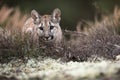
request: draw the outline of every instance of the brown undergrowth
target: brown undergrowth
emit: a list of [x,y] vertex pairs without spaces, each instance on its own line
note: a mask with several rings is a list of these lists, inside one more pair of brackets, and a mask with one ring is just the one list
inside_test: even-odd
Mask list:
[[[116,56],[120,54],[120,37],[119,33],[120,29],[119,30],[120,24],[120,9],[117,7],[115,7],[114,12],[112,15],[104,16],[103,16],[101,21],[90,22],[84,21],[84,23],[83,22],[83,21],[80,22],[78,26],[77,24],[77,32],[78,34],[74,36],[71,36],[70,42],[68,43],[72,43],[69,46],[69,51],[67,55],[68,56],[67,60],[68,59],[72,60],[70,59],[81,61],[88,60],[88,58],[94,56],[94,59],[97,59],[99,57],[103,57],[107,59],[115,59]],[[85,29],[83,28],[82,29],[81,31],[81,27],[84,27],[83,26],[82,23],[83,23],[83,24],[87,23],[86,24],[85,26],[84,24]]]
[[24,37],[22,34],[22,32],[21,30],[23,25],[25,21],[28,17],[28,15],[22,15],[19,9],[8,8],[6,7],[2,7],[0,10],[0,26],[1,24],[0,33],[0,55],[2,60],[6,58],[6,57],[9,58],[15,56],[24,58],[25,57],[32,57],[39,56],[57,58],[61,58],[66,61],[72,60],[75,61],[83,61],[88,60],[89,57],[94,56],[96,57],[94,58],[100,57],[104,57],[107,59],[113,59],[118,55],[120,54],[120,38],[119,34],[120,18],[120,9],[119,9],[116,7],[113,14],[108,16],[104,16],[101,21],[89,22],[85,21],[83,22],[87,22],[87,25],[84,25],[84,27],[88,27],[90,28],[85,31],[81,31],[77,26],[77,30],[79,31],[74,31],[64,30],[63,33],[65,35],[70,35],[70,39],[68,41],[66,37],[65,37],[60,46],[54,46],[54,43],[46,43],[41,40],[40,39],[38,43],[34,42],[33,38],[28,34],[27,33]]
[[62,52],[63,48],[61,47],[55,47],[54,44],[50,43],[46,43],[39,39],[39,40],[40,41],[36,42],[38,40],[34,40],[32,36],[31,37],[29,33],[24,35],[23,35],[22,31],[22,27],[24,23],[28,17],[28,15],[22,14],[19,9],[9,8],[5,6],[0,9],[0,26],[1,24],[0,29],[0,55],[2,60],[1,61],[5,59],[11,58],[16,56],[17,57],[23,58],[27,57],[31,57],[44,56],[44,57],[46,56],[50,56],[54,58],[58,57],[59,56],[60,58],[61,54],[58,54]]
[[21,13],[19,9],[7,8],[9,7],[3,6],[0,10],[0,26],[1,24],[0,28],[1,26],[0,31],[0,54],[3,58],[3,54],[6,58],[6,56],[8,57],[14,55],[19,55],[17,54],[21,55],[23,52],[22,53],[23,48],[23,44],[25,44],[25,41],[22,41],[21,30],[22,27],[27,17],[27,15],[21,15]]

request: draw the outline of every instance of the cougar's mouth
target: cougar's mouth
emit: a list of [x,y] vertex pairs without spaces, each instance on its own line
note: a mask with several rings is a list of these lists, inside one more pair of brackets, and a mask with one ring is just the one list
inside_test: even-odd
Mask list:
[[46,41],[52,41],[54,37],[52,36],[48,36],[50,37],[44,37],[43,39]]

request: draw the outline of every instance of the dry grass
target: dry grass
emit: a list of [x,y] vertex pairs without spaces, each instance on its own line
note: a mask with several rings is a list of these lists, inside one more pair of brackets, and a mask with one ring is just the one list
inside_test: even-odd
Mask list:
[[[40,40],[37,42],[34,41],[32,36],[29,35],[31,34],[25,34],[23,37],[22,32],[22,27],[25,21],[28,17],[28,15],[23,15],[20,11],[19,9],[8,8],[4,6],[0,10],[0,22],[1,26],[0,31],[0,54],[2,57],[2,59],[5,59],[7,57],[12,56],[10,57],[15,56],[24,58],[24,56],[28,56],[26,57],[33,56],[31,57],[36,56],[40,56],[38,55],[45,56],[51,56],[55,58],[59,55],[61,55],[59,51],[59,50],[63,50],[61,48],[57,47],[55,47],[53,43],[53,46],[52,43],[45,43],[41,40]],[[56,54],[54,57],[53,54]],[[52,52],[51,50],[52,48]]]
[[23,37],[21,34],[22,32],[21,30],[23,25],[25,21],[28,16],[26,15],[22,15],[18,8],[16,9],[4,7],[0,9],[0,23],[2,28],[0,28],[0,55],[5,56],[6,58],[6,54],[10,54],[9,56],[13,55],[17,55],[20,57],[24,57],[25,55],[30,56],[45,56],[55,58],[61,58],[65,61],[73,60],[74,61],[83,61],[88,60],[91,56],[95,55],[95,58],[100,57],[104,57],[108,59],[114,59],[116,55],[118,55],[120,52],[120,37],[118,34],[120,23],[120,10],[117,6],[113,14],[108,16],[104,16],[102,20],[100,22],[96,21],[91,23],[89,22],[83,21],[88,24],[86,25],[82,25],[82,26],[89,27],[89,29],[84,31],[84,32],[79,29],[79,27],[81,27],[81,24],[77,26],[77,30],[79,31],[67,31],[69,30],[64,31],[64,34],[70,35],[70,40],[64,39],[61,45],[56,47],[54,44],[55,43],[46,43],[40,40],[36,43],[33,39],[29,34],[27,34]]
[[0,22],[1,26],[0,31],[0,55],[5,55],[5,56],[9,55],[7,54],[12,55],[14,52],[16,56],[17,53],[15,52],[18,52],[22,54],[22,44],[24,44],[21,38],[22,38],[21,33],[21,29],[27,17],[27,15],[21,15],[21,11],[20,13],[19,9],[15,9],[6,7],[5,6],[1,8],[0,13]]
[[[81,22],[77,27],[77,31],[74,36],[74,33],[73,33],[69,42],[69,44],[67,48],[68,48],[68,53],[66,54],[67,58],[67,59],[80,61],[88,60],[89,57],[95,55],[97,55],[93,58],[103,57],[107,59],[115,59],[116,55],[119,55],[120,53],[120,40],[119,42],[120,38],[118,30],[119,31],[120,31],[119,26],[120,28],[120,9],[117,7],[115,7],[115,10],[113,14],[111,15],[102,17],[102,20],[98,22],[99,21],[91,22],[92,23],[85,21],[87,22],[83,21],[85,22],[82,24],[86,23],[87,25],[80,25],[83,23]],[[84,28],[82,28],[83,30],[81,30],[81,26],[82,27],[86,27]],[[88,28],[89,29],[85,30],[84,29]]]

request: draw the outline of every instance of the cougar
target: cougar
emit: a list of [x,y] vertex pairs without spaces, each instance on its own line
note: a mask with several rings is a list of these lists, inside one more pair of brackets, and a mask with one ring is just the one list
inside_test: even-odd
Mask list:
[[40,15],[36,10],[32,10],[31,13],[31,17],[27,19],[24,25],[22,30],[24,33],[28,33],[33,34],[30,36],[33,36],[35,40],[36,39],[39,37],[39,38],[45,40],[43,41],[49,42],[53,41],[53,42],[57,43],[61,42],[62,38],[62,31],[60,25],[61,16],[61,12],[60,9],[56,8],[57,9],[54,9],[51,15],[46,14],[44,15]]

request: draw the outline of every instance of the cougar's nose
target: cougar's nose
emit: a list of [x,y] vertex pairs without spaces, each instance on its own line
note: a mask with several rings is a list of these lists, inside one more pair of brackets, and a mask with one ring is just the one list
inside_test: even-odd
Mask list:
[[44,35],[44,37],[47,41],[48,40],[50,36],[49,34],[50,33],[46,31]]
[[45,34],[44,37],[47,41],[49,38],[49,34]]

